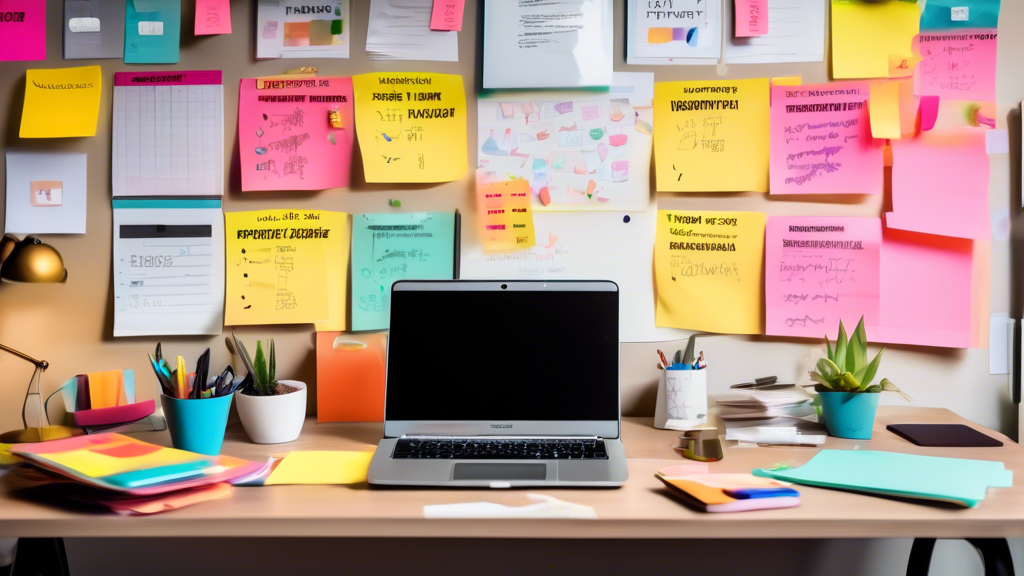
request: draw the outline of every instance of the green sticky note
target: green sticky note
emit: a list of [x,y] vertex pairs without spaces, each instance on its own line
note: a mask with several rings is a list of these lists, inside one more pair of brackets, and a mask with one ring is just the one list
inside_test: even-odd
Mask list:
[[454,257],[456,221],[454,213],[407,213],[403,214],[365,214],[353,216],[351,252],[352,303],[351,318],[353,331],[380,330],[389,328],[391,286],[395,281],[405,279],[431,280],[450,279],[454,278]]
[[342,34],[343,28],[343,21],[339,19],[340,20],[333,20],[331,24],[331,35],[338,35]]

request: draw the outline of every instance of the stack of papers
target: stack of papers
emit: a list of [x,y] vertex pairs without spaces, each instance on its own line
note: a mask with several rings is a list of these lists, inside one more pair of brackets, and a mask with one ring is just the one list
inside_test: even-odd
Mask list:
[[430,29],[430,24],[432,9],[432,0],[371,0],[366,49],[371,59],[382,60],[422,60],[458,62],[458,39],[456,31],[435,31]]
[[789,487],[787,483],[765,478],[759,478],[750,474],[708,474],[705,469],[686,464],[659,469],[655,476],[671,489],[672,494],[680,498],[684,504],[703,512],[734,512],[795,507],[800,505],[800,493]]
[[726,439],[763,444],[823,444],[826,433],[824,426],[820,422],[810,395],[798,387],[783,390],[735,392],[715,399],[719,409],[718,416],[726,426]]

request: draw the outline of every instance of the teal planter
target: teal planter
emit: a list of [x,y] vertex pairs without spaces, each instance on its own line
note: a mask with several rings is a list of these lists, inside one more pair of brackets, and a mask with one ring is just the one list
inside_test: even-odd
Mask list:
[[875,393],[822,392],[818,394],[821,400],[822,412],[829,434],[841,438],[869,440],[872,436],[872,431],[880,394]]
[[203,399],[177,399],[161,394],[161,402],[174,448],[211,456],[216,456],[220,454],[233,395]]

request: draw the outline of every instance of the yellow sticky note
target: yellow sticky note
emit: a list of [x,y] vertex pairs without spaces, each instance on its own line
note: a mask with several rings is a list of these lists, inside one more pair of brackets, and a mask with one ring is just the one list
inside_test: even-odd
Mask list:
[[225,323],[229,325],[278,324],[329,322],[344,325],[347,278],[344,272],[347,268],[349,240],[348,217],[346,213],[315,210],[266,210],[262,211],[225,213],[226,282]]
[[872,138],[882,138],[899,139],[901,135],[900,112],[900,82],[874,82],[870,84],[869,109]]
[[869,2],[861,0],[831,0],[832,56],[832,75],[834,79],[865,78],[884,78],[889,76],[891,55],[901,56],[910,55],[912,40],[919,31],[920,14],[917,3],[904,0],[888,0]]
[[656,326],[721,333],[744,334],[763,334],[763,277],[762,268],[766,217],[764,213],[703,211],[659,210],[654,258],[657,293]]
[[775,77],[771,78],[771,84],[775,86],[779,86],[786,85],[790,86],[802,84],[802,75],[793,75],[787,76]]
[[889,71],[888,76],[891,78],[912,77],[916,66],[922,59],[914,56],[894,55],[889,55]]
[[25,138],[85,137],[95,135],[102,89],[101,66],[89,66],[74,68],[52,69],[27,69],[25,97],[19,136]]
[[353,76],[357,136],[362,154],[366,182],[397,183],[444,182],[462,178],[467,170],[467,143],[466,104],[462,75],[427,73],[382,72]]
[[369,451],[298,451],[289,453],[277,466],[267,479],[263,485],[304,484],[310,485],[349,484],[366,482],[368,469],[373,453]]
[[525,249],[535,246],[535,235],[531,203],[531,189],[528,180],[522,179],[499,181],[485,181],[478,174],[477,193],[478,208],[480,223],[481,245],[485,251],[503,251]]
[[769,79],[660,82],[655,84],[654,105],[654,143],[656,166],[657,190],[661,192],[710,192],[743,191],[768,192],[769,178]]

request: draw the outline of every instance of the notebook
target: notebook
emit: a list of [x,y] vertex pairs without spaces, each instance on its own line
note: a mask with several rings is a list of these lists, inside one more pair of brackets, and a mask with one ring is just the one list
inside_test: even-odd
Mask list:
[[671,489],[671,493],[682,500],[684,504],[701,511],[713,513],[747,511],[795,507],[800,505],[800,493],[777,480],[756,477],[750,474],[707,474],[706,470],[695,473],[695,467],[685,464],[659,469],[655,476]]
[[996,447],[1003,446],[1002,442],[962,424],[895,424],[886,426],[888,430],[919,446],[948,447]]

